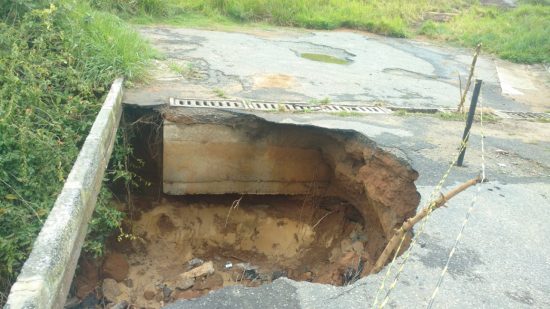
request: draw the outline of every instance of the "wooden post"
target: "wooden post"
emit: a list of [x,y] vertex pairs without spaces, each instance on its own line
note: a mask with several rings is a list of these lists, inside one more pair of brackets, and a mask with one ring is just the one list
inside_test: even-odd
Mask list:
[[476,81],[469,111],[462,139],[463,144],[461,148],[462,149],[457,160],[456,166],[462,166],[465,154],[467,142],[469,138],[469,134],[474,118],[481,86],[483,80],[476,80]]
[[412,229],[414,225],[430,214],[434,210],[444,205],[447,201],[468,188],[481,182],[481,178],[479,176],[462,184],[450,191],[446,194],[441,196],[414,216],[406,220],[400,228],[396,230],[396,231],[377,260],[370,273],[375,273],[381,270],[389,260],[392,254],[397,248],[402,238],[408,232]]
[[471,65],[468,78],[463,92],[462,93],[459,104],[457,110],[457,112],[462,112],[466,98],[466,95],[470,87],[474,72],[477,59],[481,49],[482,44],[480,42],[476,47],[476,48]]

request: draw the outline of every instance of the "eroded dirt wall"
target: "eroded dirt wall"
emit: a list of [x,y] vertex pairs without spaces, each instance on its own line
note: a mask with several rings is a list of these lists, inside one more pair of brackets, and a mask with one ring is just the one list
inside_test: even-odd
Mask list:
[[[379,255],[392,233],[393,229],[398,226],[407,218],[414,215],[420,199],[414,182],[419,175],[406,160],[381,147],[365,136],[354,131],[329,129],[309,126],[271,123],[251,115],[215,110],[185,109],[169,109],[164,112],[164,118],[171,126],[175,125],[193,133],[179,137],[183,140],[190,140],[203,148],[208,146],[211,137],[218,150],[225,148],[225,154],[236,153],[231,148],[238,148],[237,155],[227,155],[228,162],[220,163],[220,157],[216,157],[210,169],[196,168],[191,163],[185,166],[186,172],[196,178],[208,179],[212,182],[204,188],[215,186],[221,180],[224,185],[232,180],[241,181],[242,177],[238,172],[240,168],[247,174],[246,179],[250,181],[255,179],[258,183],[277,184],[275,189],[257,193],[284,194],[315,194],[338,197],[349,202],[359,211],[365,222],[369,238],[368,258],[371,262]],[[192,193],[252,193],[246,189],[241,192],[234,190],[240,186],[229,186],[227,192],[216,190],[196,191]],[[289,169],[285,169],[284,165],[289,163],[289,159],[300,157],[300,162]],[[217,165],[222,164],[223,177],[215,180],[215,172],[221,169]],[[174,172],[174,168],[166,165],[166,139],[165,142],[165,162],[164,171]],[[276,156],[269,155],[273,150],[284,151]],[[300,153],[307,153],[307,156],[295,156],[296,150]],[[257,167],[263,162],[268,162],[264,169]],[[293,186],[297,181],[301,186],[298,191]],[[232,173],[227,173],[226,166],[233,168]],[[195,158],[201,158],[200,153],[194,153]],[[210,155],[206,153],[202,157],[207,160]],[[288,152],[288,157],[283,156],[285,148]],[[171,135],[171,142],[178,136]],[[246,166],[253,161],[253,167]],[[317,154],[321,155],[322,164]],[[324,164],[329,168],[328,172]]]

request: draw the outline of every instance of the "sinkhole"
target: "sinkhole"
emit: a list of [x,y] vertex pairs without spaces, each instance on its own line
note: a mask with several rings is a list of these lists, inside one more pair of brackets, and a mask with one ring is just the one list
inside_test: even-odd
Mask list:
[[131,232],[131,237],[114,237],[108,243],[108,254],[101,260],[82,258],[75,282],[77,295],[82,298],[89,296],[90,286],[102,286],[100,296],[112,303],[125,301],[138,307],[157,308],[174,300],[200,297],[213,290],[232,285],[257,286],[284,277],[295,280],[338,285],[347,285],[368,274],[385,246],[394,229],[414,214],[420,198],[414,183],[419,175],[397,151],[381,147],[356,131],[329,129],[311,126],[269,122],[253,115],[213,109],[167,108],[157,111],[126,107],[124,115],[125,131],[134,150],[133,161],[134,170],[147,185],[134,190],[128,199],[124,186],[114,186],[113,191],[122,193],[117,205],[128,213],[123,229]]

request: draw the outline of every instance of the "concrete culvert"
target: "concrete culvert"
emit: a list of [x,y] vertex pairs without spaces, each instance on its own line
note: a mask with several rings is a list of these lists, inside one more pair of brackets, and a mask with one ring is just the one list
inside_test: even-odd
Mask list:
[[[163,192],[134,196],[133,231],[137,240],[112,243],[110,251],[124,254],[129,262],[128,280],[133,284],[114,301],[130,300],[138,306],[151,307],[177,299],[198,297],[214,289],[237,284],[252,286],[268,283],[279,277],[337,285],[346,285],[368,274],[394,231],[405,219],[414,215],[420,199],[414,183],[418,175],[405,160],[387,149],[383,149],[358,132],[269,122],[252,115],[217,110],[176,108],[162,111],[162,142],[153,147],[138,146],[151,142],[144,138],[134,141],[137,154],[154,163],[149,175],[163,175],[150,180]],[[203,267],[204,273],[189,275],[194,267]]]

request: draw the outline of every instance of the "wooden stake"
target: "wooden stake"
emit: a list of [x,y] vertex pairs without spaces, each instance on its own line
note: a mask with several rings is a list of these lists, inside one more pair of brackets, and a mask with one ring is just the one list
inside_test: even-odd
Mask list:
[[481,49],[482,44],[480,42],[476,47],[475,51],[471,65],[468,79],[460,100],[460,102],[457,109],[457,112],[463,112],[464,103],[465,103],[467,93],[470,87],[472,78],[474,73],[476,62]]
[[456,163],[457,166],[462,166],[463,164],[465,154],[470,131],[473,123],[474,117],[482,82],[482,80],[477,79],[475,84],[470,107],[462,139],[462,141],[464,144],[457,160]]
[[482,181],[479,176],[462,184],[450,191],[446,194],[441,196],[414,216],[406,220],[401,227],[397,230],[388,243],[372,269],[370,273],[375,273],[381,270],[388,261],[393,252],[396,250],[403,236],[412,229],[414,225],[430,214],[434,210],[441,207],[449,200],[459,193],[476,184]]

